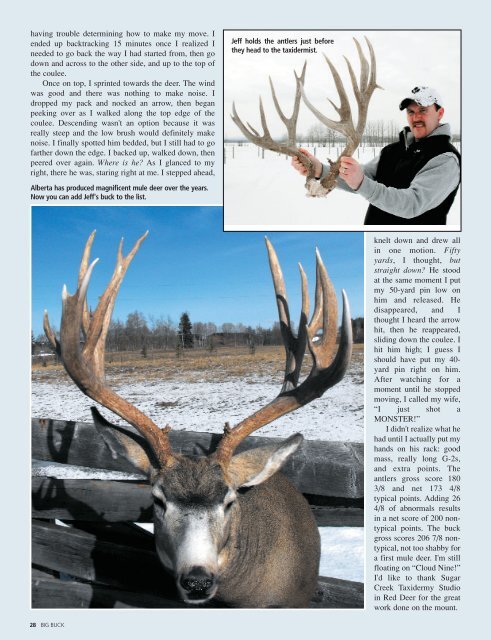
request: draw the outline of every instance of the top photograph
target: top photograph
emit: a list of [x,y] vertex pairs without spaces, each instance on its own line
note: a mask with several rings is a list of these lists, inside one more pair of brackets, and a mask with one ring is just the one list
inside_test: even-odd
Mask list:
[[457,231],[461,230],[461,30],[374,31],[322,30],[224,30],[224,231],[255,230]]

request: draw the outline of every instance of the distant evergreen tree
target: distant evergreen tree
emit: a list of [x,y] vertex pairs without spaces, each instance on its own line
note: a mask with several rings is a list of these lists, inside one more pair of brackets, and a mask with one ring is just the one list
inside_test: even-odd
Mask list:
[[189,349],[194,347],[194,340],[192,330],[192,325],[188,313],[184,312],[180,318],[178,329],[178,340],[184,349]]

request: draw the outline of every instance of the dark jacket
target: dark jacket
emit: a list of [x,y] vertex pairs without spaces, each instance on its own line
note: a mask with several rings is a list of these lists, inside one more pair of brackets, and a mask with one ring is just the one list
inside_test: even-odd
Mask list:
[[[406,148],[406,135],[408,127],[400,135],[399,141],[389,145],[382,150],[375,175],[375,181],[388,187],[393,187],[397,189],[406,189],[410,187],[412,181],[425,165],[434,157],[449,152],[455,154],[460,164],[460,153],[450,142],[450,136],[441,134],[428,136],[419,140],[413,140]],[[366,225],[442,225],[446,224],[446,216],[453,202],[458,189],[458,185],[437,206],[417,216],[410,218],[401,217],[387,212],[371,203],[368,209],[364,223]]]

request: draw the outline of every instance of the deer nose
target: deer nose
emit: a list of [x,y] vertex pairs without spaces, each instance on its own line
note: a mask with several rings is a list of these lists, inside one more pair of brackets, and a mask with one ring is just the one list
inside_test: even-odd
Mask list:
[[215,576],[204,568],[205,567],[194,567],[188,572],[180,576],[180,585],[185,590],[187,598],[192,599],[203,599],[208,597],[215,585],[216,581]]

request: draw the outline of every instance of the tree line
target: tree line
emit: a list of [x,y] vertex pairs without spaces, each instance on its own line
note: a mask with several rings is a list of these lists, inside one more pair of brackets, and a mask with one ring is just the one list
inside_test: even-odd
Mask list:
[[[282,345],[280,322],[276,322],[270,327],[244,325],[243,323],[225,323],[218,325],[212,322],[192,322],[188,313],[184,312],[177,324],[169,317],[147,318],[139,310],[128,314],[126,321],[114,320],[110,324],[106,341],[106,352],[140,351],[144,356],[151,350],[161,350],[165,351],[195,348],[211,348],[225,345],[246,346]],[[51,348],[44,334],[35,337],[32,333],[32,354],[37,355],[50,352]],[[363,342],[364,332],[364,318],[352,319],[354,342]]]
[[[386,120],[380,119],[367,121],[360,146],[377,147],[382,147],[398,140],[402,125],[394,120]],[[297,146],[308,145],[313,145],[317,144],[328,147],[344,145],[346,140],[344,136],[319,122],[310,126],[307,131],[297,136],[299,141]],[[225,142],[235,142],[248,144],[242,139],[229,138]],[[460,134],[453,134],[453,141],[460,141]],[[278,138],[278,141],[286,141],[286,136],[284,135]]]
[[[367,121],[360,146],[381,147],[398,140],[401,128],[399,124],[393,120],[389,121],[381,120]],[[320,123],[316,123],[309,128],[305,136],[301,139],[310,144],[319,144],[330,147],[345,143],[345,139],[342,135]]]

